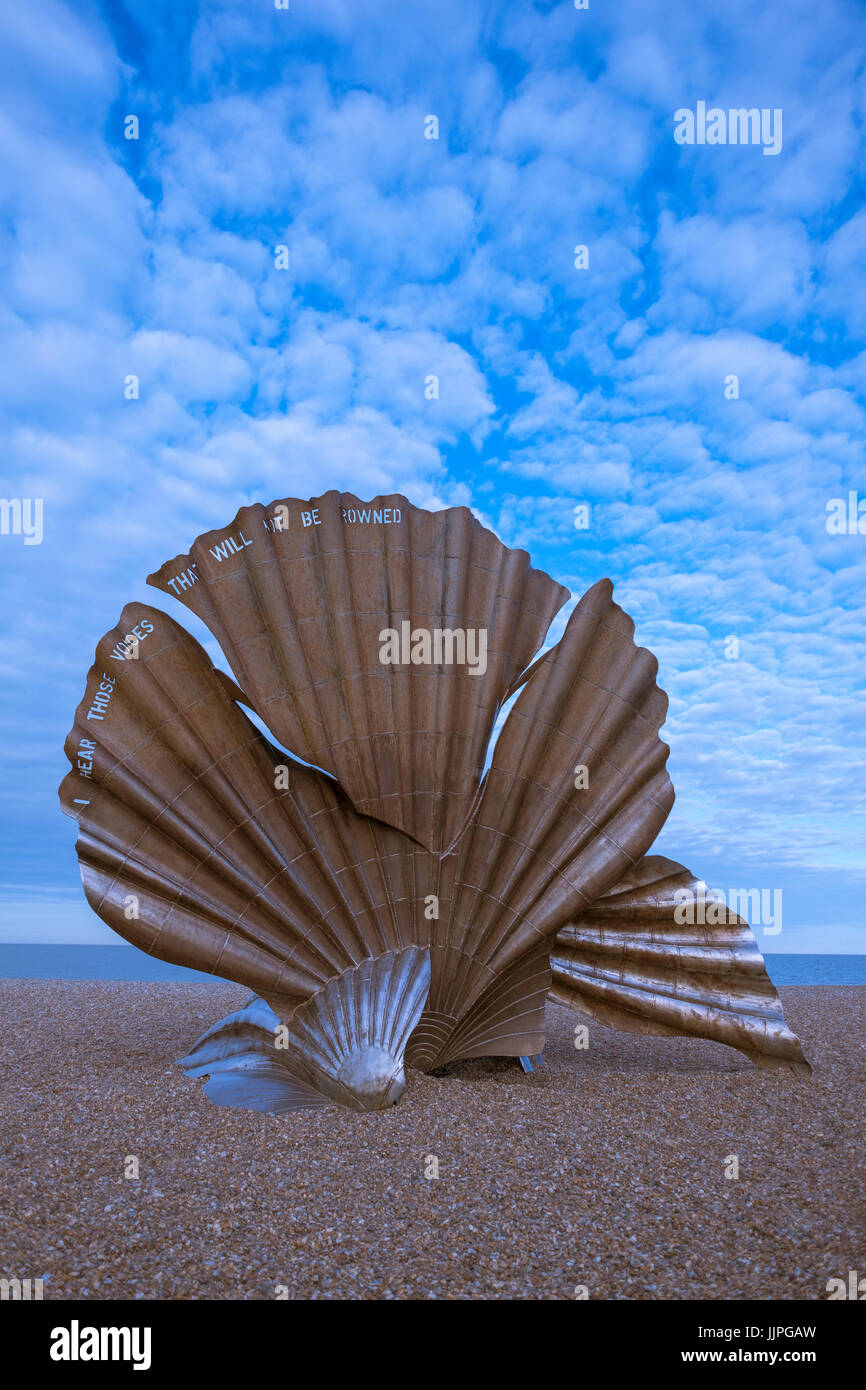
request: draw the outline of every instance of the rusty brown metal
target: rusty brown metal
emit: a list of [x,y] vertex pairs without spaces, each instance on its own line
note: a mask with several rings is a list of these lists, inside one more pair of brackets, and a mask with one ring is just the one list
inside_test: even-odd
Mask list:
[[[670,894],[692,877],[679,866],[646,856],[674,801],[660,729],[667,711],[654,656],[634,643],[634,627],[603,579],[580,599],[557,646],[532,661],[566,592],[459,509],[427,514],[396,495],[363,505],[346,493],[243,509],[229,529],[210,533],[150,579],[203,617],[222,644],[240,686],[215,668],[202,647],[166,613],[132,603],[100,644],[65,748],[74,769],[61,786],[61,805],[79,821],[78,853],[87,900],[115,931],[153,955],[236,980],[256,992],[248,1007],[207,1032],[183,1062],[191,1075],[210,1075],[209,1092],[217,1102],[282,1109],[337,1101],[362,1110],[391,1103],[402,1090],[404,1061],[429,1070],[458,1057],[541,1053],[547,992],[617,1026],[715,1037],[764,1062],[805,1063],[745,923],[690,936],[673,930]],[[381,662],[382,632],[485,627],[487,663],[475,676],[448,663]],[[500,703],[519,689],[482,780],[486,748]],[[291,752],[272,744],[240,706],[252,708]],[[285,1048],[270,1053],[273,1030],[283,1029]]]

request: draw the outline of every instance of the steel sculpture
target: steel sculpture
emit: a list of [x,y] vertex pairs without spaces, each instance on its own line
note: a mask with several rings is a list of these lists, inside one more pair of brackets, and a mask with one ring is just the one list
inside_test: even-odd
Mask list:
[[[337,1103],[364,1110],[390,1105],[403,1091],[405,1063],[429,1071],[457,1058],[497,1055],[530,1058],[542,1052],[547,997],[622,1029],[708,1038],[733,1045],[760,1065],[809,1071],[747,923],[728,911],[684,922],[678,905],[703,887],[682,865],[648,854],[675,800],[659,730],[668,708],[652,654],[634,644],[632,620],[613,602],[611,581],[601,580],[579,599],[557,644],[536,656],[568,592],[458,507],[431,514],[394,495],[367,502],[332,491],[319,498],[244,507],[227,529],[207,533],[148,580],[186,605],[210,627],[236,679],[215,668],[202,646],[165,612],[133,602],[99,644],[66,748],[72,767],[60,790],[62,808],[79,821],[78,853],[85,892],[94,910],[120,935],[155,956],[236,981],[254,992],[246,1006],[205,1032],[181,1063],[216,1103],[278,1111]],[[486,766],[494,724],[505,701],[517,694]]]

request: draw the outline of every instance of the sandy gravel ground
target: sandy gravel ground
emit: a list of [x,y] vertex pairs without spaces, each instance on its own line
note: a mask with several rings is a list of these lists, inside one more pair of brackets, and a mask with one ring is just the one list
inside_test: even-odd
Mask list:
[[[866,987],[783,988],[787,1016],[816,1068],[813,1082],[756,1071],[740,1054],[711,1043],[635,1037],[590,1024],[590,1048],[578,1053],[572,1044],[576,1014],[550,1005],[545,1067],[529,1078],[507,1060],[460,1062],[438,1077],[411,1073],[405,1097],[390,1111],[366,1116],[336,1109],[276,1117],[213,1107],[174,1063],[204,1027],[244,1001],[247,991],[225,984],[0,981],[3,1056],[0,1108],[0,1261],[4,1277],[44,1277],[46,1298],[262,1299],[287,1288],[289,1298],[571,1299],[582,1285],[591,1299],[823,1299],[828,1278],[866,1269],[863,1118],[866,1065]],[[138,1156],[140,1178],[124,1177],[126,1155]],[[740,1178],[725,1178],[729,1155],[738,1155]],[[438,1180],[424,1177],[430,1154],[438,1160]]]

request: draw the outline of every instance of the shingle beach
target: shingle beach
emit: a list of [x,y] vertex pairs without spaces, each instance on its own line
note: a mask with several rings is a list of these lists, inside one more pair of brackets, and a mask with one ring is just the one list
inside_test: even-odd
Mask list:
[[[509,1060],[467,1061],[432,1077],[409,1071],[406,1094],[393,1109],[369,1115],[334,1109],[275,1116],[214,1107],[175,1064],[203,1029],[243,1002],[248,992],[233,985],[2,980],[0,987],[2,1021],[2,1277],[43,1278],[45,1299],[311,1299],[573,1299],[582,1288],[590,1299],[825,1299],[827,1279],[866,1269],[863,1118],[866,1071],[866,987],[799,987],[780,990],[787,1015],[815,1069],[812,1082],[755,1070],[743,1056],[716,1043],[629,1035],[588,1022],[590,1047],[574,1049],[575,1013],[549,1004],[545,1066],[529,1077]],[[138,1158],[138,1179],[123,1176],[128,1155]],[[739,1178],[725,1176],[737,1155]]]

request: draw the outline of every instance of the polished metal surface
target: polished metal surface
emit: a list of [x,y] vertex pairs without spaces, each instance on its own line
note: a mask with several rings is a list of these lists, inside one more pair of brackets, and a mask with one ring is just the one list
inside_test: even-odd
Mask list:
[[394,1103],[405,1089],[404,1058],[406,1042],[421,1013],[429,986],[429,954],[425,949],[411,948],[369,959],[332,980],[294,1014],[290,1028],[282,1032],[280,1019],[263,999],[254,997],[240,1012],[220,1021],[199,1039],[181,1064],[190,1076],[209,1076],[205,1091],[215,1103],[271,1111],[316,1107],[333,1100],[355,1110],[382,1109]]
[[[392,1103],[404,1087],[404,1063],[430,1070],[460,1057],[541,1053],[547,994],[618,1027],[716,1038],[740,1049],[760,1064],[806,1067],[747,923],[677,927],[674,892],[697,883],[682,866],[647,855],[674,802],[660,730],[667,708],[653,655],[635,644],[633,624],[602,579],[579,600],[557,645],[535,658],[566,591],[492,536],[463,507],[428,514],[397,495],[367,502],[335,493],[242,509],[229,528],[209,533],[150,578],[202,616],[219,640],[240,685],[215,668],[203,648],[168,613],[132,603],[100,644],[65,748],[73,768],[61,786],[61,805],[79,821],[78,852],[85,892],[93,908],[115,931],[151,954],[235,980],[254,991],[255,1001],[203,1035],[183,1064],[217,1102],[280,1109],[336,1102],[364,1110]],[[418,659],[383,661],[382,635],[461,629],[475,632],[477,662]],[[519,692],[482,776],[493,723],[504,700]],[[255,712],[290,753],[270,742],[243,708]]]
[[700,903],[707,887],[680,864],[659,856],[647,856],[589,909],[558,933],[550,959],[553,975],[552,998],[608,1025],[635,1032],[702,1037],[733,1046],[762,1067],[788,1067],[804,1076],[810,1072],[798,1039],[786,1026],[782,1007],[749,924],[726,907],[693,915],[719,917],[720,921],[682,921],[685,895]]
[[[669,749],[658,736],[668,701],[655,682],[657,660],[633,641],[633,623],[613,601],[611,581],[602,579],[581,598],[559,643],[533,668],[502,729],[472,818],[453,851],[440,862],[440,918],[432,924],[432,973],[429,1006],[410,1044],[408,1059],[413,1066],[433,1067],[465,1055],[532,1055],[541,1051],[544,1037],[544,1001],[549,985],[549,955],[558,931],[608,889],[650,848],[673,803],[673,789],[665,767]],[[578,766],[588,769],[588,786],[576,786]]]

